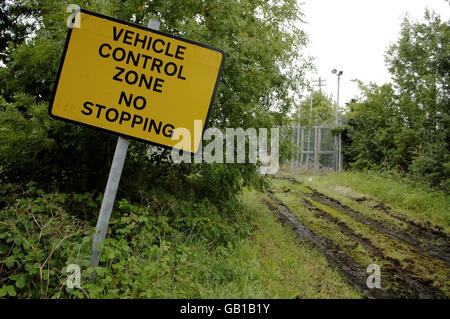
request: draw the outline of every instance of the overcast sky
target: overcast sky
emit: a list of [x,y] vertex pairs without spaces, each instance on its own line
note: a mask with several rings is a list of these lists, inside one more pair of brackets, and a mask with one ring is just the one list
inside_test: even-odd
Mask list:
[[443,20],[448,20],[450,16],[450,5],[443,0],[298,0],[304,13],[307,25],[303,25],[303,29],[308,32],[310,41],[307,53],[315,58],[315,64],[318,70],[316,75],[310,75],[315,78],[321,77],[325,79],[327,86],[322,89],[332,95],[335,100],[337,89],[337,76],[330,73],[335,68],[342,71],[340,95],[340,105],[343,105],[360,92],[351,80],[356,78],[366,83],[371,81],[381,84],[390,81],[390,76],[384,63],[384,54],[390,43],[396,42],[399,36],[400,26],[402,19],[407,12],[412,19],[422,19],[426,7],[439,13]]

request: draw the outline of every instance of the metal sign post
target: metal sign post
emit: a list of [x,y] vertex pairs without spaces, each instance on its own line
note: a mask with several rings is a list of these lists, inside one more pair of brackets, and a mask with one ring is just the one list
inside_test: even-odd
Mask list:
[[[92,255],[90,261],[90,267],[94,267],[98,266],[101,254],[101,250],[98,246],[103,243],[105,238],[114,203],[120,180],[129,144],[129,140],[127,138],[119,137],[117,143],[106,187],[105,192],[96,226],[92,247]],[[151,18],[148,24],[148,28],[159,30],[160,22]],[[96,275],[94,271],[91,276],[91,280],[95,278]]]
[[[112,133],[117,133],[125,138],[134,139],[170,150],[177,149],[192,153],[199,152],[203,133],[207,125],[224,64],[225,54],[223,50],[144,26],[137,25],[81,9],[75,14],[82,22],[82,27],[69,29],[56,81],[54,93],[49,106],[49,115],[54,118]],[[177,128],[184,128],[192,132],[198,130],[196,122],[200,124],[202,134],[196,134],[182,143],[177,139],[172,139],[173,133]]]
[[129,144],[129,140],[119,136],[117,143],[105,191],[94,235],[92,247],[92,254],[90,262],[90,266],[93,267],[98,266],[101,253],[101,251],[98,247],[98,245],[104,242],[110,218],[119,184]]
[[99,263],[102,249],[117,192],[130,139],[141,141],[170,150],[176,150],[180,145],[179,140],[171,138],[176,128],[184,128],[194,133],[196,129],[196,120],[201,120],[201,133],[189,139],[190,143],[183,143],[181,150],[194,154],[199,150],[224,65],[225,52],[220,49],[159,31],[160,21],[151,19],[146,27],[81,9],[75,13],[75,19],[81,19],[83,28],[73,28],[69,29],[52,96],[49,106],[49,114],[52,118],[121,135],[118,140],[94,234],[90,266],[95,268]]

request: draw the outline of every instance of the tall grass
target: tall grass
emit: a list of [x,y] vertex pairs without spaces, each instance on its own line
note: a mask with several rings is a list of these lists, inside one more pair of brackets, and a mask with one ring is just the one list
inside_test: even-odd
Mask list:
[[[450,195],[443,192],[431,189],[423,185],[417,184],[402,177],[372,172],[360,172],[350,171],[338,174],[334,173],[327,176],[318,176],[312,178],[312,184],[316,183],[318,186],[325,187],[332,191],[333,187],[340,186],[346,186],[359,193],[371,196],[393,207],[404,210],[423,221],[430,221],[447,229],[450,228]],[[309,181],[305,177],[304,181]]]

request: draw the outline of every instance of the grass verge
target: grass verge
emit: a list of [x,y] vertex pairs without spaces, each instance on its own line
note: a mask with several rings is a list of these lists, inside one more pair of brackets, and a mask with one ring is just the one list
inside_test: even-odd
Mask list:
[[265,298],[359,298],[360,296],[353,287],[349,286],[339,273],[330,265],[322,254],[308,244],[297,239],[291,230],[284,228],[264,203],[268,198],[264,194],[253,191],[244,191],[243,198],[250,213],[254,229],[252,239],[258,261],[261,266],[260,275],[265,291]]

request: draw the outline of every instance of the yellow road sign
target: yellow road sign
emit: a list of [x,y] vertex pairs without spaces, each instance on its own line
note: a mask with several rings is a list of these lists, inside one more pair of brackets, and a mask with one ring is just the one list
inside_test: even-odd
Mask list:
[[83,10],[76,13],[81,25],[69,30],[52,100],[48,111],[52,117],[78,124],[86,125],[128,137],[135,138],[165,148],[171,148],[180,141],[170,139],[175,128],[187,128],[191,133],[191,148],[184,150],[195,153],[198,149],[202,137],[194,135],[194,120],[202,120],[202,133],[206,126],[210,109],[213,103],[224,61],[224,54],[222,50],[164,33]]

